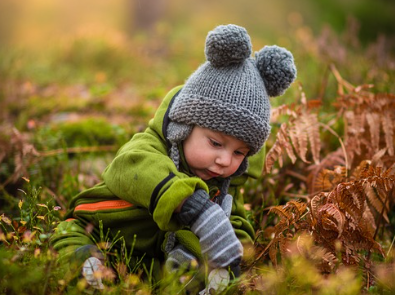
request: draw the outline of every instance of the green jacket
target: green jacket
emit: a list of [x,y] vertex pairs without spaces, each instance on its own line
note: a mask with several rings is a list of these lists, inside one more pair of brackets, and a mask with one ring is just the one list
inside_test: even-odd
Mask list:
[[[108,230],[110,238],[123,236],[127,249],[133,248],[133,256],[143,256],[155,258],[161,261],[164,257],[164,246],[166,232],[178,231],[187,235],[179,235],[179,240],[200,258],[198,239],[190,232],[180,230],[184,227],[174,218],[173,213],[177,206],[197,189],[204,189],[213,197],[221,185],[221,179],[214,179],[206,182],[199,178],[192,176],[182,156],[180,172],[168,155],[169,144],[166,139],[166,133],[169,105],[182,86],[173,89],[167,94],[145,132],[135,134],[117,153],[115,158],[103,173],[103,182],[82,192],[71,200],[70,208],[65,221],[60,224],[52,239],[52,243],[55,249],[59,251],[61,257],[69,255],[79,247],[88,244],[93,244],[100,241],[99,221],[102,221],[105,236]],[[261,174],[263,162],[263,152],[249,158],[249,167],[246,173],[233,179],[228,192],[233,196],[233,205],[230,220],[239,239],[244,242],[251,242],[254,237],[254,230],[246,218],[243,198],[240,188],[246,181],[248,177],[256,177]],[[87,228],[92,228],[90,234],[85,233]]]

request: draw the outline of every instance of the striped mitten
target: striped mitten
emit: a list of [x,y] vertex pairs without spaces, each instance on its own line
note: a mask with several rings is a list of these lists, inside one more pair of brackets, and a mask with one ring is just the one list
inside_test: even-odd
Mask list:
[[208,194],[203,190],[196,190],[184,203],[177,217],[182,223],[191,227],[192,232],[198,236],[202,252],[202,254],[207,256],[209,266],[213,268],[219,268],[239,265],[243,251],[242,245],[237,238],[233,228],[227,216],[219,205],[209,200]]
[[183,245],[179,244],[173,248],[168,254],[165,264],[166,269],[170,272],[174,272],[179,270],[180,269],[188,270],[194,265],[192,265],[194,260],[195,261],[197,267],[197,258],[186,249]]

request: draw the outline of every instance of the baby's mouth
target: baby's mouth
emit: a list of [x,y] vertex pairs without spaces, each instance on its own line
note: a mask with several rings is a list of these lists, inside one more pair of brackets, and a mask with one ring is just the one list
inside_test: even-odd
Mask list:
[[209,170],[206,170],[208,175],[212,177],[213,178],[220,176],[220,174],[213,172]]

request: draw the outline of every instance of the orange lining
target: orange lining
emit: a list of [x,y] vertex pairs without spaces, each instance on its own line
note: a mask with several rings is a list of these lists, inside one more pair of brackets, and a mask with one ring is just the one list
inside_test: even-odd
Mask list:
[[219,190],[217,190],[217,191],[211,199],[211,201],[214,201],[216,197],[220,195],[221,191]]
[[79,205],[75,207],[74,211],[82,211],[80,210],[89,211],[93,211],[109,209],[119,209],[128,208],[133,206],[134,205],[124,200],[110,200],[108,201],[104,201],[95,203],[83,204]]
[[64,221],[69,222],[77,219],[74,218],[69,218]]

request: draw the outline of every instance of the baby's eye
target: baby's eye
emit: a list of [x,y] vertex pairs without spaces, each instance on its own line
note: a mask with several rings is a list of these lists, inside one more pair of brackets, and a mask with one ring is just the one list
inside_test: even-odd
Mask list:
[[215,147],[221,147],[222,145],[218,142],[212,139],[210,139],[210,143]]
[[246,156],[246,154],[240,151],[235,151],[234,153],[238,156]]

